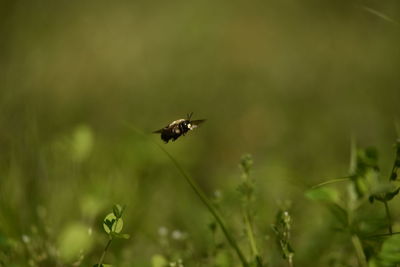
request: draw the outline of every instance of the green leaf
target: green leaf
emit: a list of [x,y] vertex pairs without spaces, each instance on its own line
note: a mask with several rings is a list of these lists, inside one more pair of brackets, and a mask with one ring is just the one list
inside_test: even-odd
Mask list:
[[122,206],[118,204],[117,204],[113,206],[113,211],[114,215],[118,218],[121,218],[125,208],[125,206]]
[[399,193],[400,189],[400,187],[398,188],[394,191],[386,194],[386,200],[388,201],[392,199]]
[[117,205],[114,205],[113,208],[113,213],[115,216],[115,217],[119,218],[120,216],[119,210]]
[[335,203],[339,201],[339,194],[336,189],[325,187],[321,187],[319,188],[313,189],[306,191],[305,196],[310,199],[313,200],[329,202],[331,203]]
[[116,233],[112,232],[111,235],[116,238],[125,239],[129,239],[130,237],[130,235],[128,234],[124,234]]
[[[114,266],[110,264],[101,264],[100,267],[112,267]],[[93,267],[99,267],[99,266],[100,265],[97,264],[93,265]]]
[[381,190],[374,194],[370,196],[370,201],[372,204],[372,201],[371,200],[376,199],[376,200],[384,202],[392,200],[398,194],[400,190],[400,187],[397,187],[397,189],[393,183],[383,183],[380,188]]
[[123,222],[122,218],[117,219],[117,218],[113,213],[109,213],[105,218],[103,221],[103,227],[106,233],[109,234],[112,232],[115,233],[120,233],[122,230],[123,226]]
[[372,184],[370,190],[371,194],[380,194],[384,195],[387,194],[392,193],[397,190],[396,186],[392,183],[386,182],[379,182]]
[[109,220],[110,219],[105,219],[103,223],[105,224],[110,232],[112,231],[112,227],[115,221],[115,219]]
[[379,260],[380,260],[381,266],[388,267],[394,267],[398,264],[400,264],[400,235],[394,235],[390,237],[383,243],[383,244],[380,252],[378,256]]
[[364,176],[368,170],[369,170],[373,169],[377,171],[379,170],[378,165],[378,153],[377,149],[373,147],[368,147],[370,148],[363,149],[359,149],[357,153],[356,169],[356,173],[354,173],[358,176]]

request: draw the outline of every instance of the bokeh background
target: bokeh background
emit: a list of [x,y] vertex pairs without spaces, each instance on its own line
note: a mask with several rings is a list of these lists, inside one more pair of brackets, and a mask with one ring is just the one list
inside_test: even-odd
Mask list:
[[[270,226],[281,202],[292,201],[293,241],[297,266],[326,266],[332,256],[340,252],[322,207],[304,198],[304,189],[327,179],[344,176],[348,171],[351,137],[361,146],[375,145],[380,149],[382,169],[389,172],[399,115],[400,85],[400,3],[394,0],[342,1],[134,1],[14,1],[2,0],[0,7],[0,266],[58,266],[81,261],[82,266],[92,266],[98,259],[108,239],[102,229],[102,220],[114,203],[126,204],[124,231],[132,238],[113,242],[104,262],[122,266],[150,266],[155,255],[176,246],[201,267],[200,259],[210,246],[212,238],[208,225],[213,219],[162,151],[151,142],[158,142],[170,152],[211,197],[219,191],[221,208],[240,241],[242,234],[239,197],[236,188],[240,181],[239,160],[244,153],[251,153],[254,159],[253,177],[257,186],[257,237],[264,257],[275,266],[284,266],[271,235]],[[207,123],[174,143],[164,144],[151,132],[192,111],[194,119],[205,118]],[[166,245],[159,238],[167,232],[174,232],[175,244]],[[145,133],[147,137],[137,134],[133,128]]]

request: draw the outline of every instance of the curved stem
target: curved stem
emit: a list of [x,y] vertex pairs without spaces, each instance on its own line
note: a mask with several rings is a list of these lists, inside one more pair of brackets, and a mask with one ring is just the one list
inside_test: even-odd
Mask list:
[[[183,169],[172,155],[162,146],[153,140],[149,139],[151,141],[157,146],[165,153],[188,183],[193,190],[214,217],[221,228],[224,234],[228,241],[228,242],[235,251],[238,256],[244,267],[250,267],[244,255],[233,237],[228,230],[224,221],[222,217],[217,210],[212,204],[205,194],[197,184]],[[143,137],[148,138],[146,135],[128,123],[126,122],[122,122],[127,126]]]
[[111,243],[112,239],[112,237],[110,237],[108,243],[106,245],[106,247],[105,247],[101,256],[98,265],[97,263],[97,267],[101,267],[106,253]]
[[311,189],[313,189],[324,186],[330,184],[346,181],[350,180],[350,177],[348,176],[346,177],[345,177],[329,180],[325,182],[323,182],[319,184],[312,186]]
[[241,261],[243,266],[248,267],[249,265],[237,243],[228,230],[224,221],[221,216],[216,209],[212,204],[207,197],[196,183],[183,169],[175,159],[165,148],[161,146],[157,143],[155,143],[170,159],[181,174],[183,176],[200,199],[205,205],[214,217],[220,226],[223,232],[229,243],[236,252],[238,256]]

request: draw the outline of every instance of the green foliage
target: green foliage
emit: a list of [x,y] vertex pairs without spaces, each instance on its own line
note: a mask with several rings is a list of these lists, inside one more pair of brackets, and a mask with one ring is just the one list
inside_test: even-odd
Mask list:
[[337,203],[339,200],[339,195],[338,191],[332,188],[326,187],[318,187],[320,188],[313,189],[306,191],[305,196],[312,200],[321,201],[323,201],[329,203]]
[[[338,189],[329,187],[315,187],[305,193],[308,198],[323,202],[327,207],[338,225],[336,229],[348,236],[352,243],[360,266],[396,266],[397,262],[398,246],[398,237],[393,235],[394,233],[392,227],[393,222],[388,203],[399,193],[400,188],[395,182],[393,170],[398,171],[394,166],[387,182],[383,181],[381,175],[378,163],[378,151],[374,148],[358,149],[355,159],[351,165],[354,167],[350,176],[350,183],[348,188],[347,195],[339,192]],[[384,203],[384,211],[386,215],[386,219],[381,219],[377,213],[371,213],[366,211],[372,207],[368,204],[367,200],[372,203],[376,200]],[[390,236],[390,238],[383,243],[373,239],[372,238]],[[396,154],[395,161],[393,166],[397,165],[398,149],[398,143],[396,143]],[[381,234],[382,230],[386,226],[388,230],[388,234]],[[321,183],[327,185],[332,183]],[[363,215],[364,212],[367,216]]]
[[[126,127],[123,121],[132,124],[173,154],[208,197],[217,189],[224,193],[215,208],[247,261],[255,261],[247,232],[251,225],[259,254],[270,267],[280,266],[281,257],[271,250],[270,223],[274,220],[275,202],[288,198],[295,204],[290,212],[294,222],[292,244],[296,249],[296,266],[328,266],[332,258],[346,267],[358,265],[346,232],[330,232],[347,221],[350,226],[344,229],[359,233],[363,248],[370,246],[379,251],[379,241],[366,239],[369,235],[387,234],[388,228],[387,205],[392,215],[393,233],[399,231],[398,179],[399,151],[392,170],[389,142],[394,139],[393,120],[400,117],[399,100],[400,44],[400,0],[372,1],[228,1],[57,1],[51,0],[29,1],[3,0],[0,6],[0,266],[52,267],[57,266],[90,266],[96,263],[119,215],[111,208],[114,202],[130,204],[123,216],[123,230],[113,234],[113,240],[105,258],[116,266],[148,266],[152,255],[159,253],[166,256],[169,249],[180,256],[167,258],[169,264],[182,258],[185,266],[212,266],[217,263],[235,267],[242,264],[218,222],[174,171],[164,154]],[[306,186],[318,182],[318,177],[344,175],[347,139],[350,132],[359,137],[360,144],[379,144],[379,172],[369,171],[350,182],[330,185],[339,193],[326,192],[310,197],[322,202],[341,217],[340,224],[302,194]],[[192,111],[207,121],[205,126],[166,146],[151,132]],[[171,243],[160,251],[156,233],[161,224],[188,233],[188,239],[178,241],[169,236]],[[243,164],[243,172],[256,182],[238,180],[237,160],[245,150],[254,155],[254,165]],[[82,250],[65,257],[73,238],[83,244]],[[116,216],[105,224],[110,233],[103,231],[103,219],[110,211]],[[125,233],[135,237],[128,240],[115,240]],[[216,224],[213,232],[206,227],[211,220]],[[376,227],[366,223],[368,218],[377,223]]]
[[241,157],[240,165],[242,172],[242,183],[239,184],[238,189],[244,200],[245,204],[249,204],[253,197],[254,189],[254,180],[250,178],[250,172],[253,165],[253,160],[251,155],[247,154]]
[[110,266],[112,265],[102,264],[104,263],[102,263],[106,253],[114,238],[123,239],[129,239],[131,235],[125,234],[121,234],[121,232],[123,228],[123,221],[122,216],[125,210],[125,206],[122,206],[118,204],[117,204],[112,207],[113,212],[108,214],[104,219],[103,222],[103,227],[104,231],[108,234],[109,239],[103,252],[103,253],[100,258],[99,263],[94,265],[94,267],[103,266],[103,267]]
[[362,198],[370,192],[370,185],[377,182],[376,180],[379,173],[378,160],[378,153],[376,149],[371,147],[364,149],[360,149],[357,151],[356,162],[356,166],[355,173],[351,173],[351,178],[358,198]]
[[242,213],[244,225],[244,230],[248,239],[250,245],[252,257],[252,262],[257,266],[263,266],[263,261],[261,256],[259,255],[258,248],[255,238],[253,216],[254,218],[254,209],[252,206],[255,199],[254,193],[255,189],[255,183],[254,179],[250,178],[250,172],[253,166],[253,158],[249,153],[241,157],[240,165],[242,172],[242,182],[238,185],[238,190],[241,195],[242,201]]
[[293,266],[294,251],[291,245],[290,240],[291,231],[292,225],[292,219],[290,214],[287,208],[281,208],[277,213],[275,219],[275,223],[271,226],[276,236],[276,242],[281,252],[283,258],[288,262],[289,266]]
[[377,257],[379,264],[379,266],[386,267],[395,267],[399,265],[400,263],[400,235],[396,235],[389,237],[383,244],[381,250],[378,255]]
[[240,163],[240,167],[241,167],[243,172],[243,176],[249,176],[251,169],[253,165],[253,159],[251,155],[250,154],[246,154],[242,156]]

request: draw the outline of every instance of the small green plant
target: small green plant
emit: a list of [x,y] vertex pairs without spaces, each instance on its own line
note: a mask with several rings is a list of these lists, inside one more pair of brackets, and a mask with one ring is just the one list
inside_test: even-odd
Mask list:
[[123,221],[122,216],[125,210],[125,206],[122,206],[117,204],[113,206],[113,212],[108,214],[104,219],[103,222],[103,228],[106,233],[107,233],[108,237],[108,241],[99,260],[99,262],[92,267],[102,267],[113,266],[108,264],[103,264],[103,261],[106,254],[112,242],[115,238],[128,239],[131,237],[127,234],[122,234],[121,232],[123,228]]
[[236,241],[227,226],[223,218],[217,209],[211,201],[203,191],[198,185],[183,169],[178,162],[165,148],[161,146],[157,143],[155,143],[170,159],[175,166],[191,187],[199,198],[207,208],[212,215],[215,219],[228,241],[231,246],[235,251],[243,266],[245,267],[250,266],[246,259],[241,249],[238,245]]
[[252,255],[252,257],[257,266],[259,267],[263,266],[262,259],[258,251],[257,245],[255,240],[253,224],[254,212],[252,206],[255,197],[254,192],[255,181],[250,176],[250,172],[253,165],[253,160],[251,155],[247,154],[241,157],[240,165],[242,172],[242,182],[239,184],[238,189],[242,197],[242,212],[243,220],[245,228],[245,232],[249,242]]
[[[363,149],[357,149],[353,144],[350,166],[350,174],[345,178],[324,182],[314,187],[310,190],[306,192],[306,196],[311,199],[323,202],[336,220],[337,224],[335,229],[347,235],[352,244],[360,266],[364,267],[371,266],[398,266],[400,263],[400,258],[394,255],[396,245],[399,245],[399,238],[392,236],[396,234],[392,229],[393,221],[389,206],[389,202],[399,193],[400,187],[397,182],[398,172],[400,165],[400,140],[397,140],[395,146],[395,160],[391,171],[387,180],[382,177],[378,162],[378,152],[375,148],[371,147]],[[385,217],[383,220],[378,213],[367,212],[372,208],[367,203],[373,203],[376,201],[384,203]],[[348,181],[346,194],[341,193],[340,191],[334,188],[324,186],[341,181]],[[381,233],[384,228],[388,229],[386,233]],[[391,237],[386,241],[382,240],[387,237]]]
[[[232,264],[229,254],[226,250],[223,242],[217,242],[216,238],[217,232],[221,231],[228,240],[228,243],[233,246],[238,254],[243,266],[252,266],[263,267],[264,265],[263,260],[260,254],[256,241],[256,236],[254,226],[254,217],[255,212],[253,206],[255,199],[255,181],[249,176],[252,168],[253,162],[251,155],[247,154],[242,157],[240,162],[241,174],[241,182],[237,188],[241,198],[241,211],[243,222],[244,233],[248,242],[251,256],[249,261],[244,256],[240,248],[236,243],[232,244],[233,238],[231,234],[227,229],[225,224],[219,214],[219,203],[221,196],[220,190],[216,192],[214,198],[210,200],[206,199],[202,192],[193,181],[189,180],[189,183],[198,195],[199,194],[211,212],[214,217],[214,221],[209,224],[209,228],[211,231],[214,245],[211,253],[207,254],[211,256],[211,258],[206,259],[209,264],[213,264],[213,266],[231,266]],[[152,259],[153,266],[164,266],[172,256],[156,254]],[[179,169],[180,167],[173,158],[171,158]],[[174,262],[169,261],[172,265]],[[171,242],[163,242],[168,244]]]
[[293,267],[293,263],[294,251],[290,243],[290,237],[292,224],[292,220],[291,216],[289,212],[289,207],[282,207],[276,214],[275,224],[271,226],[276,236],[276,241],[279,249],[280,249],[282,256],[287,262],[289,267]]

